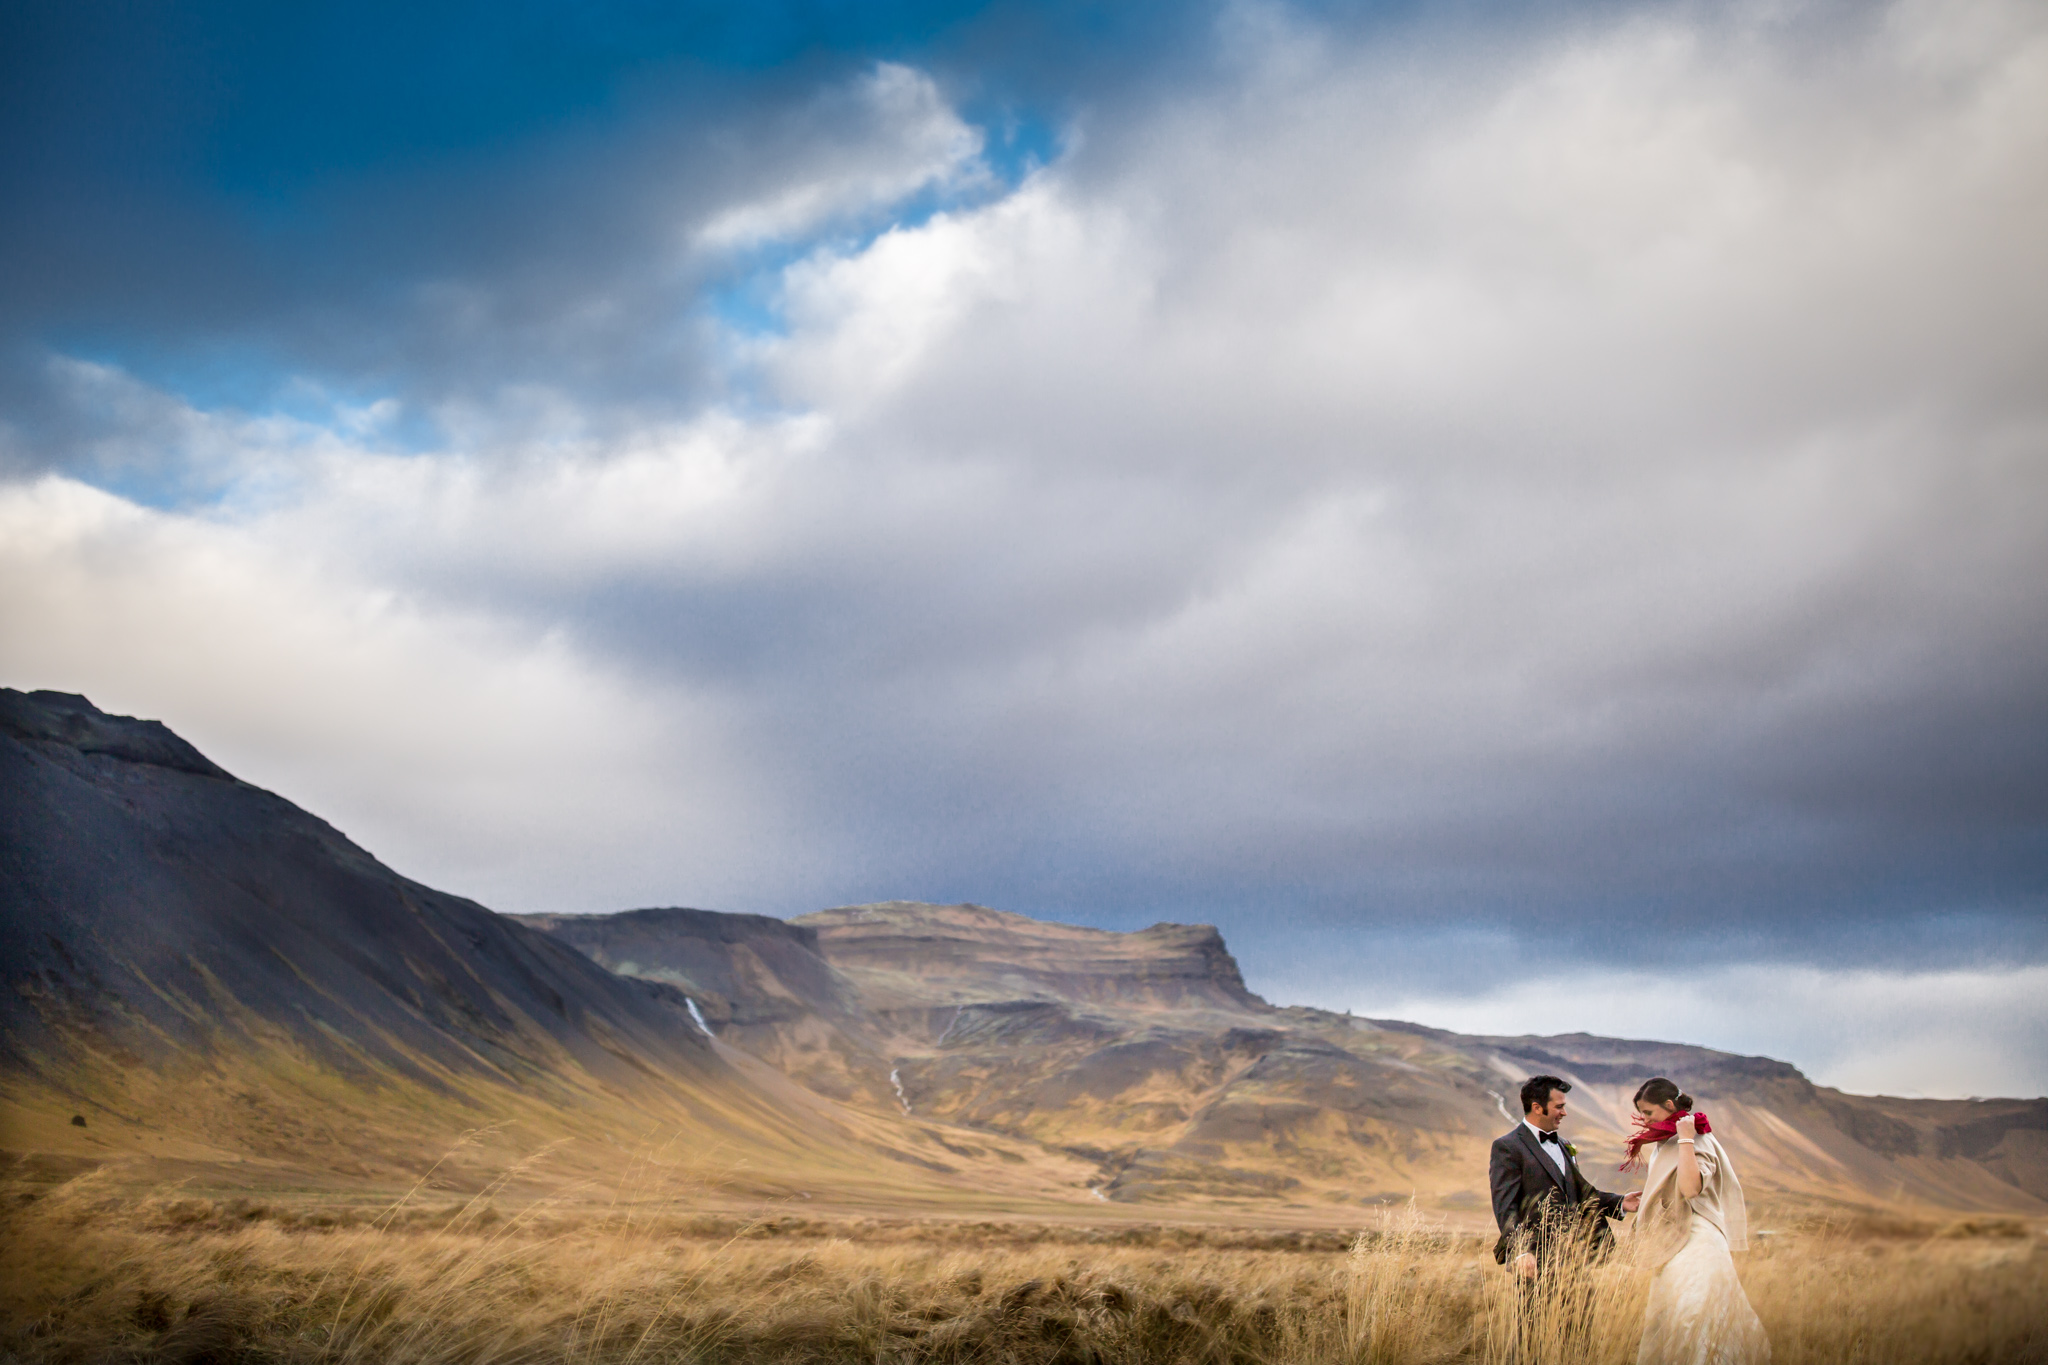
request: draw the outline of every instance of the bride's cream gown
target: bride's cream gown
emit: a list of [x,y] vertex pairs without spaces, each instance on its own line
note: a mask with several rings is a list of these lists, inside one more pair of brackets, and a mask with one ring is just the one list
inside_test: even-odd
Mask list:
[[1768,1365],[1770,1343],[1738,1280],[1730,1251],[1747,1249],[1747,1220],[1742,1191],[1725,1151],[1711,1134],[1698,1136],[1695,1153],[1702,1177],[1702,1193],[1690,1200],[1681,1198],[1676,1183],[1677,1144],[1675,1139],[1655,1145],[1635,1233],[1646,1261],[1658,1266],[1650,1291],[1637,1365]]

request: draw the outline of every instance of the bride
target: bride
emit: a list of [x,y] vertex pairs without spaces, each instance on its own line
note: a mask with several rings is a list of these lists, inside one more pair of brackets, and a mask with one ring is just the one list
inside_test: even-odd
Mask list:
[[1649,1166],[1635,1230],[1638,1255],[1654,1269],[1637,1365],[1768,1365],[1770,1343],[1736,1276],[1731,1251],[1747,1250],[1747,1217],[1742,1190],[1725,1151],[1712,1135],[1711,1125],[1672,1081],[1659,1077],[1643,1083],[1633,1100],[1642,1127],[1627,1140],[1630,1170],[1648,1149]]

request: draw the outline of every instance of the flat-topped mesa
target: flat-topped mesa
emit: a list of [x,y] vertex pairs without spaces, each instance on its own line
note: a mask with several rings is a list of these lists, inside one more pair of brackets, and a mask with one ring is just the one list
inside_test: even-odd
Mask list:
[[815,930],[823,957],[856,984],[869,1007],[889,1011],[1020,1000],[1053,1000],[1079,1005],[1113,1005],[1161,1009],[1265,1010],[1271,1007],[1247,990],[1237,965],[1214,926],[1161,923],[1136,932],[1118,932],[1042,921],[973,904],[943,905],[895,901],[831,909],[799,917],[791,923]]

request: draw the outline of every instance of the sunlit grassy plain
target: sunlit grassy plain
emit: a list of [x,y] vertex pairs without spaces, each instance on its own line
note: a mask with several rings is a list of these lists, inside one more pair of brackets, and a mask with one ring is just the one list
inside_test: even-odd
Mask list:
[[[1343,1362],[1352,1363],[1513,1360],[1514,1297],[1485,1240],[1408,1209],[1363,1216],[1357,1232],[1186,1226],[823,1215],[784,1201],[744,1214],[716,1210],[710,1187],[627,1171],[619,1195],[527,1193],[529,1170],[513,1168],[495,1185],[455,1199],[429,1181],[381,1206],[310,1198],[216,1198],[174,1188],[136,1193],[99,1174],[6,1188],[0,1259],[0,1357],[22,1361],[591,1362]],[[2048,1253],[2039,1230],[2014,1220],[1934,1221],[1864,1218],[1790,1222],[1741,1261],[1743,1278],[1781,1362],[2036,1362],[2048,1360]],[[1597,1364],[1633,1361],[1646,1279],[1622,1258],[1585,1272],[1594,1312],[1577,1327],[1551,1314],[1534,1324],[1521,1360]]]

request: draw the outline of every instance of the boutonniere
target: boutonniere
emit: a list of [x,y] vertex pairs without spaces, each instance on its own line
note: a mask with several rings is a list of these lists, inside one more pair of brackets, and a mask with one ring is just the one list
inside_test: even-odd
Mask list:
[[1571,1143],[1563,1143],[1562,1148],[1568,1159],[1575,1162],[1578,1150],[1575,1144]]

